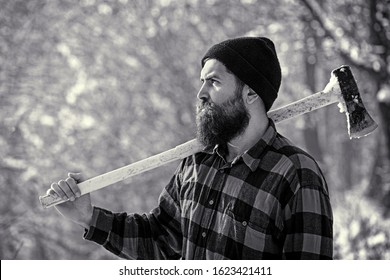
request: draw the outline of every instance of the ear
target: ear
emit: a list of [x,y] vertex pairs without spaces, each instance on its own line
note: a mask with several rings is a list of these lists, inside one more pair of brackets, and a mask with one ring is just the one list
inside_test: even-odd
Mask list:
[[248,87],[244,89],[246,93],[245,95],[246,101],[249,104],[253,104],[259,97],[259,95],[252,90],[252,89]]

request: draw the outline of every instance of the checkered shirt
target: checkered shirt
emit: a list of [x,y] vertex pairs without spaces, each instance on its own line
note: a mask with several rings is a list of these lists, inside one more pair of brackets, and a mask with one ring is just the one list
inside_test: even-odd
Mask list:
[[149,213],[141,214],[114,213],[94,206],[92,224],[83,237],[102,245],[108,250],[122,258],[133,259],[331,259],[333,252],[333,220],[327,185],[321,171],[313,158],[276,132],[275,126],[271,120],[270,125],[257,144],[231,163],[225,161],[222,153],[217,148],[211,151],[198,153],[183,160],[170,181],[160,195],[158,206]]

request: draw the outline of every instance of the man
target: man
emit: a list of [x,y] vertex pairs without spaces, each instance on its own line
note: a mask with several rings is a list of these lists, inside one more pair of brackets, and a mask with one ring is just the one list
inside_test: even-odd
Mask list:
[[161,193],[157,207],[147,214],[114,213],[91,205],[89,194],[81,197],[76,183],[82,180],[80,174],[69,174],[68,178],[52,185],[48,193],[62,196],[71,200],[56,207],[60,213],[85,228],[85,239],[94,241],[120,257],[134,259],[332,259],[332,212],[326,182],[315,160],[276,132],[273,122],[267,117],[267,113],[277,96],[281,80],[281,72],[273,41],[263,37],[254,38],[246,37],[227,40],[211,47],[202,60],[201,80],[202,84],[198,94],[197,119],[197,138],[206,146],[203,151],[183,160],[165,189]]

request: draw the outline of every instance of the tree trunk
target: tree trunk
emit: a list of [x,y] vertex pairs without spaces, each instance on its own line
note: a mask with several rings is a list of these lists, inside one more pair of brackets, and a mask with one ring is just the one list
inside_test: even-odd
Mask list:
[[[316,78],[317,46],[316,38],[313,33],[314,32],[310,24],[309,24],[312,19],[311,17],[306,20],[308,24],[304,33],[305,34],[304,49],[304,57],[303,57],[305,69],[305,83],[310,91],[312,93],[316,92]],[[304,128],[303,133],[306,149],[318,162],[323,163],[323,155],[321,147],[319,142],[318,129],[318,124],[317,120],[318,116],[318,112],[314,113],[304,115],[305,124]]]
[[[370,196],[378,199],[385,208],[386,214],[390,208],[390,84],[389,86],[390,74],[387,65],[382,65],[377,73],[371,75],[371,77],[376,83],[378,90],[377,98],[380,117],[380,124],[379,133],[375,163],[373,167],[372,175],[368,192]],[[375,46],[382,46],[384,51],[380,55],[381,59],[386,62],[390,56],[390,41],[386,35],[386,31],[378,17],[378,15],[385,16],[389,19],[389,15],[381,14],[378,8],[381,4],[386,5],[386,1],[376,0],[372,0],[369,5],[371,22],[370,27],[370,43]]]
[[[381,202],[381,203],[385,208],[385,214],[389,215],[390,203],[390,102],[383,102],[382,103],[380,99],[378,105],[381,118],[379,126],[379,132],[377,132],[378,137],[376,149],[375,158],[370,184],[368,191],[369,196]],[[390,91],[388,94],[390,95]]]

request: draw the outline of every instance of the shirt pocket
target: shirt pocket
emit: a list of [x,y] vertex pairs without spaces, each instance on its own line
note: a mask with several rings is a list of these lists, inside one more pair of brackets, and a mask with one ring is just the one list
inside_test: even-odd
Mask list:
[[233,209],[229,209],[227,213],[231,220],[231,225],[228,232],[230,237],[235,239],[240,243],[251,249],[247,251],[250,252],[257,251],[262,252],[270,250],[270,252],[275,252],[279,250],[274,238],[274,228],[273,224],[271,220],[266,214],[251,213],[247,217],[238,212]]
[[267,215],[252,212],[248,215],[244,215],[238,211],[234,209],[228,209],[227,211],[227,215],[231,218],[234,223],[237,230],[246,232],[248,228],[248,227],[257,232],[267,234],[265,233],[269,233],[270,219]]

